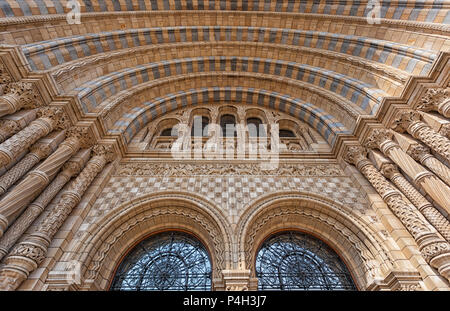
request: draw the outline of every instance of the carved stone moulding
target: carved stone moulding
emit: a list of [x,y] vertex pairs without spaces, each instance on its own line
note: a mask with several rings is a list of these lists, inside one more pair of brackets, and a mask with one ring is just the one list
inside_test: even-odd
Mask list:
[[337,164],[294,164],[280,163],[277,168],[269,170],[262,169],[260,163],[235,163],[237,164],[225,163],[220,164],[214,163],[156,163],[141,162],[137,163],[125,163],[120,166],[116,174],[118,176],[182,176],[205,175],[229,175],[233,176],[238,175],[297,176],[346,176]]
[[368,286],[367,290],[374,291],[422,291],[422,279],[419,273],[417,272],[392,271],[392,272],[388,274],[384,280],[379,280],[373,283]]

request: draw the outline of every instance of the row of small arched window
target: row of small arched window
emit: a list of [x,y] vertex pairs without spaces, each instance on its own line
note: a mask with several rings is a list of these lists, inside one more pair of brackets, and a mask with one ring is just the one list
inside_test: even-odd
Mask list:
[[[237,135],[236,126],[236,117],[230,114],[226,114],[220,117],[220,126],[222,130],[222,137],[234,137]],[[199,137],[204,136],[202,137],[208,136],[208,132],[207,127],[209,124],[209,118],[205,116],[195,116],[193,124],[191,130],[191,136]],[[262,137],[266,136],[261,119],[254,117],[247,119],[248,132],[250,137]],[[287,129],[279,129],[279,136],[284,138],[297,137],[291,130]],[[176,136],[176,131],[173,130],[173,128],[167,128],[161,132],[160,136]],[[195,126],[196,124],[201,125],[196,128]]]

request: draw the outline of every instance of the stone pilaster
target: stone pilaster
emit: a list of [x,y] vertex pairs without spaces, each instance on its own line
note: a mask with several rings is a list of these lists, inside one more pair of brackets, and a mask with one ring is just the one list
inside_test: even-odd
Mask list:
[[26,127],[0,145],[0,167],[6,166],[15,158],[37,141],[39,139],[45,136],[51,132],[56,128],[65,122],[62,108],[46,107],[39,112],[39,118],[33,121]]
[[450,222],[423,196],[408,181],[399,171],[396,165],[391,163],[383,163],[381,166],[381,171],[384,176],[391,180],[391,181],[413,204],[448,242],[450,240]]
[[67,160],[71,157],[83,146],[88,147],[91,141],[87,128],[73,128],[67,131],[67,138],[59,146],[56,151],[34,170],[20,183],[0,201],[0,237],[11,222],[22,212],[26,205],[30,203],[49,183],[51,178],[55,175]]
[[111,147],[101,146],[98,145],[93,147],[93,155],[77,178],[71,183],[69,188],[62,195],[60,200],[49,212],[48,216],[40,222],[34,232],[13,248],[11,252],[5,259],[6,264],[0,271],[0,290],[15,290],[28,276],[33,271],[34,271],[45,258],[49,246],[53,237],[73,210],[81,200],[83,195],[94,179],[103,169],[105,165],[113,159],[114,155]]
[[450,211],[450,188],[438,178],[419,164],[405,152],[401,148],[397,143],[392,140],[392,135],[389,130],[381,129],[375,129],[370,132],[366,142],[366,147],[379,149],[383,154],[389,158],[403,170],[413,181],[419,185],[439,204],[448,211]]
[[29,171],[33,167],[43,159],[50,155],[52,148],[48,145],[37,143],[30,148],[30,152],[26,155],[13,167],[0,177],[0,196],[4,194],[12,185]]
[[347,147],[344,158],[348,162],[356,166],[358,170],[362,173],[382,198],[395,216],[402,222],[405,227],[411,234],[416,242],[423,257],[431,266],[437,269],[439,273],[448,280],[450,280],[450,245],[433,230],[432,226],[423,219],[415,208],[406,202],[399,191],[391,185],[367,158],[365,149],[358,146]]
[[428,89],[424,97],[422,97],[418,106],[417,109],[425,112],[434,111],[438,112],[445,117],[450,118],[450,88],[442,89],[444,88],[437,88],[433,89]]
[[450,185],[450,169],[436,158],[430,153],[430,149],[420,143],[416,143],[409,146],[407,153],[415,160],[422,164],[428,168],[443,180],[448,185]]
[[420,113],[413,111],[401,111],[393,122],[391,126],[396,132],[402,133],[406,131],[412,136],[422,142],[429,147],[434,151],[445,159],[450,162],[450,140],[440,134],[434,130],[427,124],[421,120],[421,116]]
[[83,150],[73,157],[66,163],[65,163],[61,172],[57,176],[35,201],[30,204],[27,208],[0,239],[0,260],[6,255],[9,250],[29,227],[39,215],[43,212],[45,208],[57,194],[72,177],[77,175],[84,166],[89,156],[89,150]]
[[21,81],[9,84],[8,88],[8,92],[0,97],[0,117],[6,115],[11,114],[23,108],[33,109],[42,106],[42,104],[39,93],[33,84],[33,83]]

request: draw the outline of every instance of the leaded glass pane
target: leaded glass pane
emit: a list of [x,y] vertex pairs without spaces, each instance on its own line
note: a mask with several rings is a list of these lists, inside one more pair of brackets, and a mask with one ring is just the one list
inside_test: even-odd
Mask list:
[[152,236],[138,244],[125,258],[119,267],[112,283],[111,290],[123,290],[140,291],[157,290],[161,291],[178,290],[211,290],[211,263],[207,252],[204,246],[195,238],[187,234],[179,232],[167,232]]
[[259,279],[258,286],[260,290],[357,290],[346,266],[335,252],[330,247],[320,240],[310,235],[299,232],[284,232],[273,236],[265,241],[258,252],[256,260],[256,275]]

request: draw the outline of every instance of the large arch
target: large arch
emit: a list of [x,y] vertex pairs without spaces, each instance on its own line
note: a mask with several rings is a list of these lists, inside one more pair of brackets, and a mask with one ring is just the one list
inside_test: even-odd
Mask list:
[[[167,230],[182,230],[194,235],[210,248],[215,276],[228,273],[228,281],[236,272],[241,276],[252,269],[252,258],[259,243],[276,230],[301,230],[321,238],[339,253],[352,272],[359,288],[414,288],[422,281],[430,289],[448,289],[448,284],[432,266],[421,238],[410,235],[411,219],[405,219],[387,199],[378,182],[390,179],[377,160],[369,157],[377,179],[357,172],[360,167],[346,156],[349,146],[365,145],[374,129],[384,128],[391,132],[400,114],[414,110],[429,128],[423,133],[394,133],[394,140],[403,135],[415,143],[429,145],[435,164],[427,166],[421,160],[406,158],[411,146],[399,142],[397,149],[409,166],[424,166],[424,176],[433,171],[437,181],[444,176],[441,147],[448,143],[448,99],[440,95],[449,93],[450,3],[444,0],[379,1],[379,21],[372,21],[371,0],[250,0],[110,0],[78,0],[81,10],[80,23],[71,23],[66,0],[2,0],[0,6],[0,164],[0,187],[6,179],[8,194],[0,199],[0,217],[4,202],[12,200],[21,210],[29,207],[18,184],[25,179],[38,190],[30,201],[42,203],[41,220],[57,214],[48,238],[52,245],[39,259],[48,256],[35,274],[28,275],[23,288],[38,288],[57,281],[66,262],[72,260],[83,263],[84,289],[106,289],[117,261],[138,241],[156,232]],[[308,152],[281,152],[280,163],[300,166],[306,163],[313,168],[340,164],[344,173],[312,180],[312,193],[290,192],[265,195],[271,183],[289,185],[278,189],[302,190],[303,176],[263,175],[250,169],[241,176],[257,199],[242,210],[242,205],[218,206],[194,194],[171,191],[146,194],[147,189],[135,187],[141,196],[127,203],[107,196],[114,183],[131,185],[140,181],[113,173],[131,162],[155,164],[170,158],[169,143],[158,149],[138,141],[156,126],[154,120],[209,104],[213,107],[239,104],[240,111],[250,108],[270,111],[269,117],[282,114],[302,122],[319,140]],[[81,133],[89,133],[89,142],[110,147],[115,153],[102,158],[114,161],[101,169],[50,141],[57,135],[63,136],[78,149]],[[45,187],[35,174],[28,174],[37,144],[56,147],[55,155],[39,157],[53,173],[66,173],[73,160],[86,172],[74,172],[62,182],[60,175],[45,180]],[[368,214],[358,217],[356,211],[323,197],[329,188],[315,187],[324,181],[332,183],[348,202],[353,201],[348,185],[355,182],[355,194],[366,196]],[[7,226],[18,226],[22,235],[17,241],[22,247],[38,226],[30,226],[19,219]],[[211,193],[209,177],[187,170],[184,176]],[[60,208],[60,197],[65,197],[74,183],[81,201]],[[413,282],[394,276],[398,285],[392,286],[389,275],[397,268],[406,274],[415,274]],[[226,202],[228,190],[237,193],[234,181],[224,191],[219,184],[213,191]],[[437,197],[431,189],[423,199],[437,208],[433,216],[446,217],[432,199]],[[406,182],[396,188],[405,188],[415,174],[405,175],[406,168],[399,165]],[[237,158],[225,164],[233,168],[245,163]],[[109,212],[103,202],[121,204]],[[236,287],[227,285],[223,276],[223,288],[249,288],[248,284]],[[444,226],[433,218],[429,228]],[[385,154],[397,164],[406,162]],[[413,209],[414,199],[404,203]],[[19,274],[34,269],[21,267]],[[399,189],[407,198],[411,191]],[[383,286],[372,285],[379,278]],[[298,180],[290,186],[290,177]],[[423,207],[416,206],[418,216]]]
[[230,249],[233,239],[228,222],[220,210],[207,200],[195,194],[172,191],[163,191],[161,192],[144,195],[122,205],[104,216],[101,221],[88,230],[88,234],[84,235],[72,249],[74,257],[67,260],[75,260],[82,264],[82,288],[87,289],[105,290],[109,287],[115,271],[124,256],[139,242],[155,233],[173,230],[184,231],[198,238],[205,246],[210,254],[213,268],[213,279],[220,277],[220,272],[229,266],[231,253]]
[[376,280],[382,280],[396,265],[388,247],[377,233],[363,220],[353,214],[350,209],[342,205],[317,194],[297,192],[282,192],[280,193],[273,193],[260,198],[249,204],[239,220],[236,231],[236,235],[239,240],[238,248],[239,256],[239,261],[234,263],[244,268],[250,269],[255,277],[254,263],[258,249],[265,239],[276,232],[292,230],[298,230],[312,235],[320,239],[334,249],[348,267],[359,290],[365,289]]

